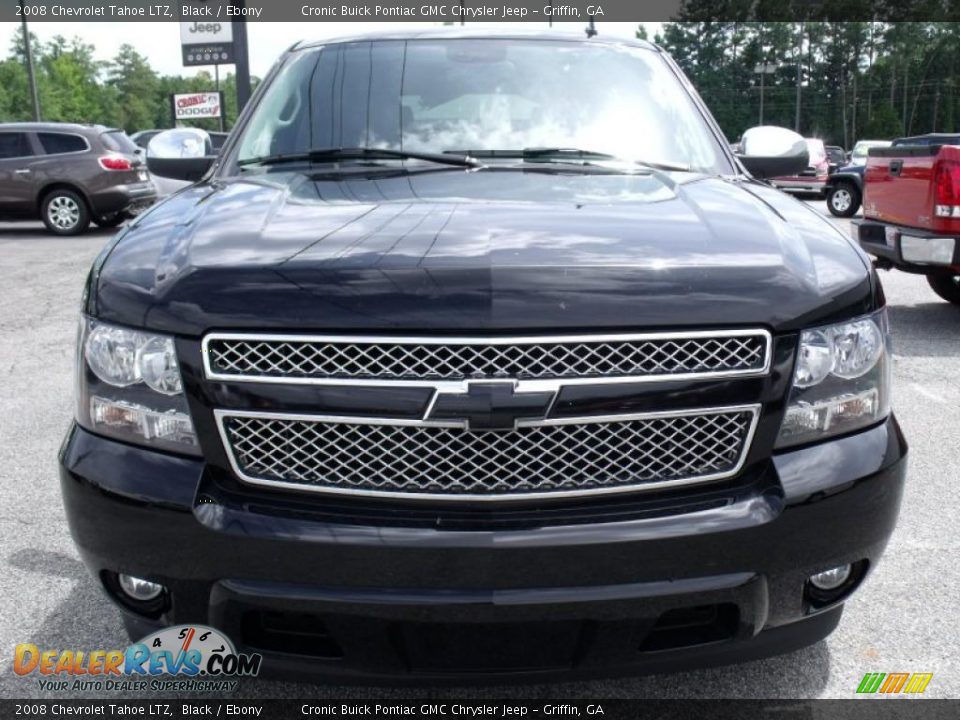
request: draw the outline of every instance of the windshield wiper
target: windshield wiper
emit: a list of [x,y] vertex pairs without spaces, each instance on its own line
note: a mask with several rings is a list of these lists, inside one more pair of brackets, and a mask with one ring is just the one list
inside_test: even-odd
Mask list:
[[478,167],[482,164],[472,157],[448,154],[404,151],[364,147],[331,147],[329,148],[317,148],[301,152],[256,157],[239,160],[237,164],[241,166],[256,165],[271,165],[301,162],[334,162],[343,160],[409,159],[420,160],[458,167]]
[[453,155],[478,158],[486,158],[521,159],[533,162],[541,161],[543,162],[579,160],[589,164],[590,161],[612,161],[630,163],[657,170],[672,171],[690,171],[690,167],[686,165],[629,159],[608,153],[575,148],[557,147],[529,147],[521,149],[493,149],[449,150],[444,152]]

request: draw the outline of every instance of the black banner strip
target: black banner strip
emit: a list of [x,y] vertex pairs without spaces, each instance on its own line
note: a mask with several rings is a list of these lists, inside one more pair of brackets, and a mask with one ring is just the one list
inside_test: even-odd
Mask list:
[[898,3],[825,0],[775,0],[771,2],[741,2],[721,3],[711,0],[592,0],[583,3],[578,0],[464,0],[460,2],[437,2],[433,0],[394,0],[338,2],[331,0],[183,0],[171,3],[147,0],[0,0],[0,20],[38,22],[173,22],[223,23],[242,19],[251,22],[433,22],[439,24],[506,22],[570,22],[715,21],[934,21],[960,20],[960,0],[908,0]]
[[[196,700],[0,700],[0,717],[5,719],[70,718],[150,718],[154,720],[174,720],[204,718],[279,720],[306,718],[317,720],[333,718],[407,718],[447,720],[557,720],[567,718],[614,720],[693,718],[697,720],[741,720],[749,717],[767,720],[892,720],[897,719],[952,720],[960,715],[960,700],[865,698],[855,700],[822,700],[800,701],[776,700],[686,700],[682,701],[610,700],[396,700]],[[303,686],[306,695],[310,687]]]

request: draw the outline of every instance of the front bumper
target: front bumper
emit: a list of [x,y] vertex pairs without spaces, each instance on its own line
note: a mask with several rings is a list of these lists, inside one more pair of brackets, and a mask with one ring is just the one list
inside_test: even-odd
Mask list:
[[131,632],[144,634],[153,627],[192,622],[218,626],[242,649],[264,654],[264,672],[287,677],[305,676],[380,682],[530,679],[658,672],[739,661],[787,651],[818,641],[836,626],[843,601],[815,608],[804,595],[809,575],[843,563],[876,564],[895,525],[904,481],[906,446],[893,417],[871,430],[776,456],[762,472],[770,480],[719,505],[689,513],[661,513],[629,521],[537,526],[498,530],[459,530],[403,525],[402,517],[375,523],[281,510],[219,497],[204,476],[212,470],[201,461],[178,458],[110,441],[73,426],[61,452],[61,485],[71,532],[88,567],[100,578],[115,571],[150,578],[170,588],[169,603],[161,615],[146,618],[123,608]]

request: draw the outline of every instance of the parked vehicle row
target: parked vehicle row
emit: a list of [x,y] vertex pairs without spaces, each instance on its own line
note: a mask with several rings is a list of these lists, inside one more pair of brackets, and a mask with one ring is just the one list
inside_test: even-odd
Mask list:
[[[868,148],[890,145],[890,141],[864,140],[857,142],[851,153],[846,153],[842,147],[834,145],[825,145],[820,138],[807,138],[810,160],[808,168],[794,176],[778,177],[771,180],[772,184],[782,190],[796,194],[810,194],[825,197],[831,210],[835,215],[852,216],[859,207],[858,193],[852,193],[845,183],[849,182],[851,178],[836,181],[832,176],[841,171],[863,175],[857,168],[863,168]],[[859,183],[853,186],[859,188]]]
[[[828,210],[836,217],[853,217],[861,207],[863,197],[864,175],[867,165],[860,163],[853,163],[841,168],[829,176],[826,182],[826,198]],[[880,149],[887,147],[919,146],[926,147],[933,145],[947,145],[960,143],[960,135],[952,134],[928,134],[901,138],[880,145],[873,141],[872,147]]]
[[797,194],[810,194],[823,195],[826,181],[829,174],[830,164],[824,143],[821,139],[813,138],[807,138],[806,143],[809,159],[807,167],[798,173],[788,176],[780,176],[772,178],[770,182],[776,187],[787,192]]

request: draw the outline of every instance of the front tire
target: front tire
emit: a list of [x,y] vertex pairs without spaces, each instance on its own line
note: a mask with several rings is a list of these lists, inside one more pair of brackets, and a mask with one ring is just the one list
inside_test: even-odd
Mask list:
[[955,305],[960,305],[960,276],[947,274],[927,275],[927,280],[930,287],[939,297]]
[[78,235],[86,230],[90,223],[91,219],[85,200],[76,191],[65,189],[56,189],[46,195],[41,205],[41,218],[49,231],[57,235],[66,236]]
[[828,192],[826,198],[828,209],[833,216],[840,217],[852,217],[859,210],[861,203],[861,199],[859,190],[849,183],[839,183],[831,188]]

